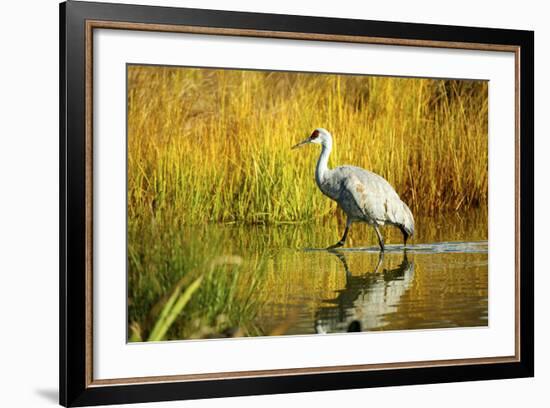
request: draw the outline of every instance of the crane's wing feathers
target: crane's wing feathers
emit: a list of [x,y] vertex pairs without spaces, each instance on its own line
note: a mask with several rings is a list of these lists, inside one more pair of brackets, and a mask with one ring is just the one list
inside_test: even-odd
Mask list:
[[414,231],[414,220],[411,212],[407,205],[403,203],[391,185],[383,178],[376,174],[354,166],[344,166],[333,169],[331,177],[340,186],[337,201],[345,212],[352,217],[381,225],[388,223],[401,227],[411,236]]

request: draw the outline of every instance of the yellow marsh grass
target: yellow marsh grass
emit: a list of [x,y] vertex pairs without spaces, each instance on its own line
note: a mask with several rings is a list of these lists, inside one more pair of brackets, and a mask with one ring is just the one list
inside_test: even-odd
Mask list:
[[291,152],[290,147],[307,136],[316,127],[326,127],[333,135],[335,144],[329,165],[353,164],[378,173],[389,181],[415,214],[429,214],[486,206],[488,178],[488,86],[486,82],[293,73],[264,72],[144,66],[129,66],[128,71],[128,221],[160,220],[176,225],[216,222],[265,223],[318,221],[334,215],[337,206],[318,191],[313,175],[320,147],[310,146]]

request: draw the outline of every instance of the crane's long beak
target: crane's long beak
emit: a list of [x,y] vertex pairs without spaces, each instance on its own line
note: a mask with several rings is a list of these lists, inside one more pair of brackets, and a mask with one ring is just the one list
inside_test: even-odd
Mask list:
[[303,146],[309,143],[310,143],[310,138],[308,138],[299,143],[293,146],[291,149],[295,149]]

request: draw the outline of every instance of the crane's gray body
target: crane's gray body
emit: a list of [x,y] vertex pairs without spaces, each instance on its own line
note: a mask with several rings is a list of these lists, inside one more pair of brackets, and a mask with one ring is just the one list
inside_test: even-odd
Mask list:
[[405,246],[408,238],[414,234],[414,218],[409,208],[402,200],[390,184],[383,178],[376,174],[358,167],[346,165],[332,169],[328,169],[328,160],[332,147],[332,136],[328,131],[322,128],[316,128],[310,137],[294,146],[296,148],[310,143],[319,144],[323,147],[315,169],[315,176],[316,182],[322,193],[337,202],[348,217],[344,234],[341,240],[330,248],[338,247],[344,245],[351,224],[358,221],[367,223],[373,226],[377,234],[381,250],[384,251],[384,241],[378,227],[387,224],[393,225],[399,228],[403,234]]
[[322,178],[316,180],[319,187],[323,194],[336,201],[352,222],[365,222],[371,225],[381,226],[387,224],[403,228],[410,237],[414,232],[414,221],[411,211],[388,182],[383,178],[376,174],[358,167],[346,165],[326,171]]

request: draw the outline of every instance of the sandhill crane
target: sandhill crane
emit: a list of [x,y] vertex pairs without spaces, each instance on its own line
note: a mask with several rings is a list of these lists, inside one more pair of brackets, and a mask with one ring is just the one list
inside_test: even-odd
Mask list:
[[332,136],[326,129],[316,128],[308,138],[292,147],[294,149],[312,143],[322,145],[322,150],[316,166],[315,175],[316,182],[322,193],[338,203],[347,216],[345,229],[341,240],[328,248],[336,248],[344,245],[352,222],[365,222],[372,226],[377,234],[380,250],[384,252],[384,241],[379,229],[381,225],[389,224],[397,227],[402,231],[405,247],[408,238],[414,234],[414,218],[408,206],[403,202],[390,184],[383,178],[376,174],[358,167],[346,165],[332,169],[328,169],[328,161],[332,148]]

